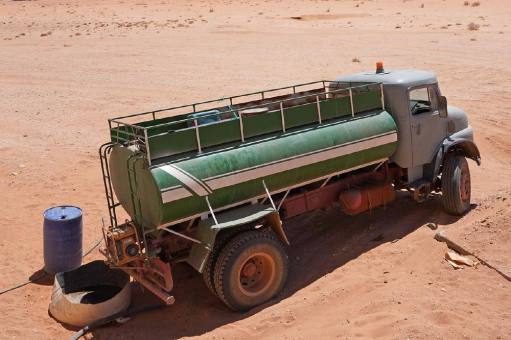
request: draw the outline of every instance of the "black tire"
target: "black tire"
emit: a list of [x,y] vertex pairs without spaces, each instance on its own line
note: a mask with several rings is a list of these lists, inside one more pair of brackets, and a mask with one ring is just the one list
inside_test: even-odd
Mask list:
[[247,311],[276,297],[284,287],[288,272],[288,258],[283,243],[272,234],[259,231],[250,231],[243,233],[232,239],[222,251],[217,261],[214,272],[214,282],[216,291],[223,302],[236,311]]
[[207,260],[203,272],[203,278],[207,287],[214,295],[218,297],[214,284],[214,271],[217,260],[223,248],[236,236],[246,231],[253,229],[253,226],[243,226],[238,228],[228,229],[219,233],[215,241],[214,247]]
[[462,215],[469,210],[470,206],[471,192],[471,184],[469,167],[466,159],[462,156],[448,156],[444,161],[443,165],[442,180],[442,193],[444,209],[448,213],[452,215]]

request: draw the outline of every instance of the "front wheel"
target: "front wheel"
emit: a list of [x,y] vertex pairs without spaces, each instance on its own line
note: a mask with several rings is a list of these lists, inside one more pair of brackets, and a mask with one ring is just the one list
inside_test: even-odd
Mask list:
[[224,303],[235,310],[240,311],[246,311],[270,300],[279,294],[286,281],[288,269],[288,258],[284,246],[281,241],[269,233],[264,233],[257,230],[243,233],[232,239],[222,251],[215,266],[214,275],[215,290]]
[[461,156],[448,156],[445,160],[443,165],[442,182],[442,193],[444,209],[448,213],[454,215],[462,215],[469,210],[470,206],[471,192],[471,181],[469,167],[465,158]]

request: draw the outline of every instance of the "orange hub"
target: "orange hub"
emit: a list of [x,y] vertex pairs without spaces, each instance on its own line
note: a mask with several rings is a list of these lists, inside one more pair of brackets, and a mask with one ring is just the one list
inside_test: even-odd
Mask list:
[[245,260],[238,273],[239,280],[238,281],[238,286],[242,293],[248,296],[257,296],[263,294],[271,285],[275,279],[276,267],[273,258],[267,254],[263,253],[255,253]]

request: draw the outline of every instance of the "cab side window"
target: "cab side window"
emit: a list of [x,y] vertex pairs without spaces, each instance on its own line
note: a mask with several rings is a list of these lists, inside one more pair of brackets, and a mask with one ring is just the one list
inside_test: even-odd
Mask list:
[[423,87],[419,88],[410,90],[409,94],[409,98],[410,108],[412,115],[417,115],[438,110],[438,99],[436,89],[433,87]]

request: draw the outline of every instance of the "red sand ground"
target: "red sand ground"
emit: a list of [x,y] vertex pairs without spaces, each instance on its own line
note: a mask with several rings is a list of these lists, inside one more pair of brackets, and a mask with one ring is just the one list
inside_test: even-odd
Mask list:
[[[489,268],[454,270],[442,259],[447,246],[432,239],[440,229],[510,274],[511,213],[511,125],[510,54],[511,50],[510,5],[508,0],[482,0],[480,6],[464,6],[461,0],[286,1],[270,2],[132,0],[116,1],[13,1],[1,0],[0,5],[0,114],[1,120],[0,155],[2,159],[0,223],[0,288],[24,281],[42,268],[42,212],[53,205],[70,204],[84,208],[84,249],[100,237],[100,218],[107,215],[97,151],[99,145],[108,140],[107,118],[160,107],[320,79],[373,69],[376,61],[383,60],[388,69],[428,69],[436,72],[450,104],[466,109],[484,160],[481,168],[470,162],[473,180],[473,209],[461,219],[444,214],[439,196],[419,205],[404,194],[387,209],[350,218],[335,210],[319,211],[284,222],[292,245],[289,250],[291,266],[289,281],[281,297],[246,314],[233,313],[207,291],[201,276],[184,264],[174,270],[176,305],[135,317],[123,326],[114,325],[95,330],[88,339],[166,339],[201,337],[209,339],[511,339],[511,283]],[[49,279],[0,296],[0,339],[67,339],[75,330],[50,318],[47,311],[52,283]],[[158,302],[155,297],[134,286],[135,306]],[[466,29],[471,21],[481,26],[476,31]],[[85,261],[102,258],[95,251]],[[382,234],[381,241],[371,241]]]

